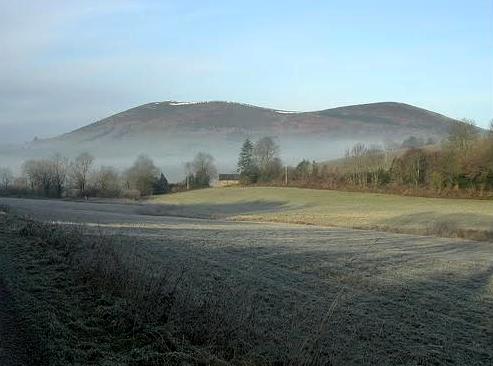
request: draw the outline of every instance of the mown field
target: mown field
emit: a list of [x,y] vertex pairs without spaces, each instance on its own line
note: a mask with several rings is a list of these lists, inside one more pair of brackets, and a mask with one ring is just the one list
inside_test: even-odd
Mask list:
[[394,195],[332,191],[294,188],[264,187],[231,187],[200,190],[152,198],[150,202],[165,205],[147,209],[150,214],[169,214],[197,217],[217,217],[244,220],[310,224],[316,225],[388,231],[417,234],[426,234],[450,237],[462,237],[483,240],[493,239],[493,201],[462,199],[444,199],[400,196]]

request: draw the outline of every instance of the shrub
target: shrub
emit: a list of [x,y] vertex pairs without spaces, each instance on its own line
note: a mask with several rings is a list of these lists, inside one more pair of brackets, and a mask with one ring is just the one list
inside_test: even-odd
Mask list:
[[135,189],[127,189],[122,192],[122,197],[128,199],[134,200],[138,200],[141,196],[141,194],[139,190]]

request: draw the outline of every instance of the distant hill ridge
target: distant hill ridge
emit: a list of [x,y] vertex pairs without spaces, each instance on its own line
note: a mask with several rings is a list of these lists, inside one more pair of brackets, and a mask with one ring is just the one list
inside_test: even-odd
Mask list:
[[50,140],[70,142],[94,142],[101,140],[142,139],[168,137],[178,135],[198,134],[206,138],[208,134],[221,135],[226,137],[266,135],[279,136],[326,136],[336,138],[350,138],[361,137],[377,139],[392,138],[397,139],[412,135],[439,138],[444,137],[452,124],[458,121],[434,112],[403,103],[386,102],[356,105],[309,112],[299,112],[260,107],[248,104],[221,101],[197,102],[166,101],[149,103],[126,110]]
[[302,159],[326,161],[343,157],[346,150],[356,143],[398,145],[411,136],[439,141],[447,136],[451,126],[461,122],[436,113],[403,103],[388,102],[365,104],[334,108],[317,111],[302,112],[260,107],[254,105],[219,101],[199,102],[165,101],[144,104],[113,115],[86,126],[49,139],[39,139],[28,144],[3,150],[0,158],[13,160],[20,167],[23,160],[50,156],[57,152],[72,158],[82,152],[89,152],[96,157],[97,164],[114,166],[118,168],[127,168],[138,155],[145,154],[153,158],[171,180],[181,179],[184,171],[184,163],[193,159],[197,152],[207,152],[213,156],[221,173],[234,172],[240,148],[245,138],[257,139],[264,136],[273,136],[280,147],[280,157],[286,164],[295,164]]

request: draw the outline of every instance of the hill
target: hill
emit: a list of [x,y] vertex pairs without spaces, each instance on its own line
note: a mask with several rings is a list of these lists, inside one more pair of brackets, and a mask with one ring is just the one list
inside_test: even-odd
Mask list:
[[221,102],[192,103],[167,101],[146,104],[128,110],[55,138],[54,141],[93,142],[104,139],[116,140],[169,137],[170,135],[211,134],[232,137],[264,135],[283,136],[315,136],[326,135],[331,137],[344,138],[359,136],[379,139],[386,138],[402,138],[410,135],[443,137],[454,120],[433,112],[405,104],[388,102],[350,106],[311,112],[295,112],[278,110],[237,103]]
[[166,101],[145,104],[113,115],[81,128],[53,138],[34,141],[13,155],[18,159],[61,152],[69,156],[85,151],[90,151],[103,163],[118,166],[125,166],[139,154],[146,153],[156,160],[173,179],[181,177],[183,173],[183,164],[199,151],[210,152],[217,160],[220,170],[229,171],[233,169],[241,143],[247,136],[254,139],[263,136],[272,136],[278,139],[283,160],[291,164],[304,158],[322,161],[342,156],[346,148],[358,142],[372,143],[399,142],[412,135],[419,137],[440,139],[444,137],[452,124],[458,121],[408,104],[389,102],[357,105],[311,112],[294,112],[228,102],[202,102],[198,103]]

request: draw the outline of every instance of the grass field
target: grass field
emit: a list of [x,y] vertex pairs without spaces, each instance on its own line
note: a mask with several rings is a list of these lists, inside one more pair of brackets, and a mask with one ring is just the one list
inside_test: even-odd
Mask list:
[[[306,225],[274,224],[159,216],[162,212],[188,214],[227,216],[249,210],[265,213],[288,208],[273,202],[191,203],[187,206],[143,203],[77,202],[68,201],[0,199],[0,365],[24,364],[49,365],[263,365],[267,366],[290,365],[492,365],[493,247],[491,243]],[[45,223],[23,218],[26,213]],[[54,220],[72,224],[49,224]],[[10,206],[2,212],[1,202]],[[145,211],[158,211],[155,217]],[[72,223],[86,223],[82,228]]]
[[[267,187],[232,187],[207,189],[152,198],[151,203],[166,204],[162,207],[154,207],[154,214],[180,214],[184,216],[205,217],[218,217],[245,220],[311,224],[317,225],[379,230],[419,234],[429,234],[441,236],[456,236],[483,240],[493,238],[493,201],[462,199],[444,199],[398,196],[394,195],[316,190],[310,189]],[[152,210],[148,208],[150,215]]]

